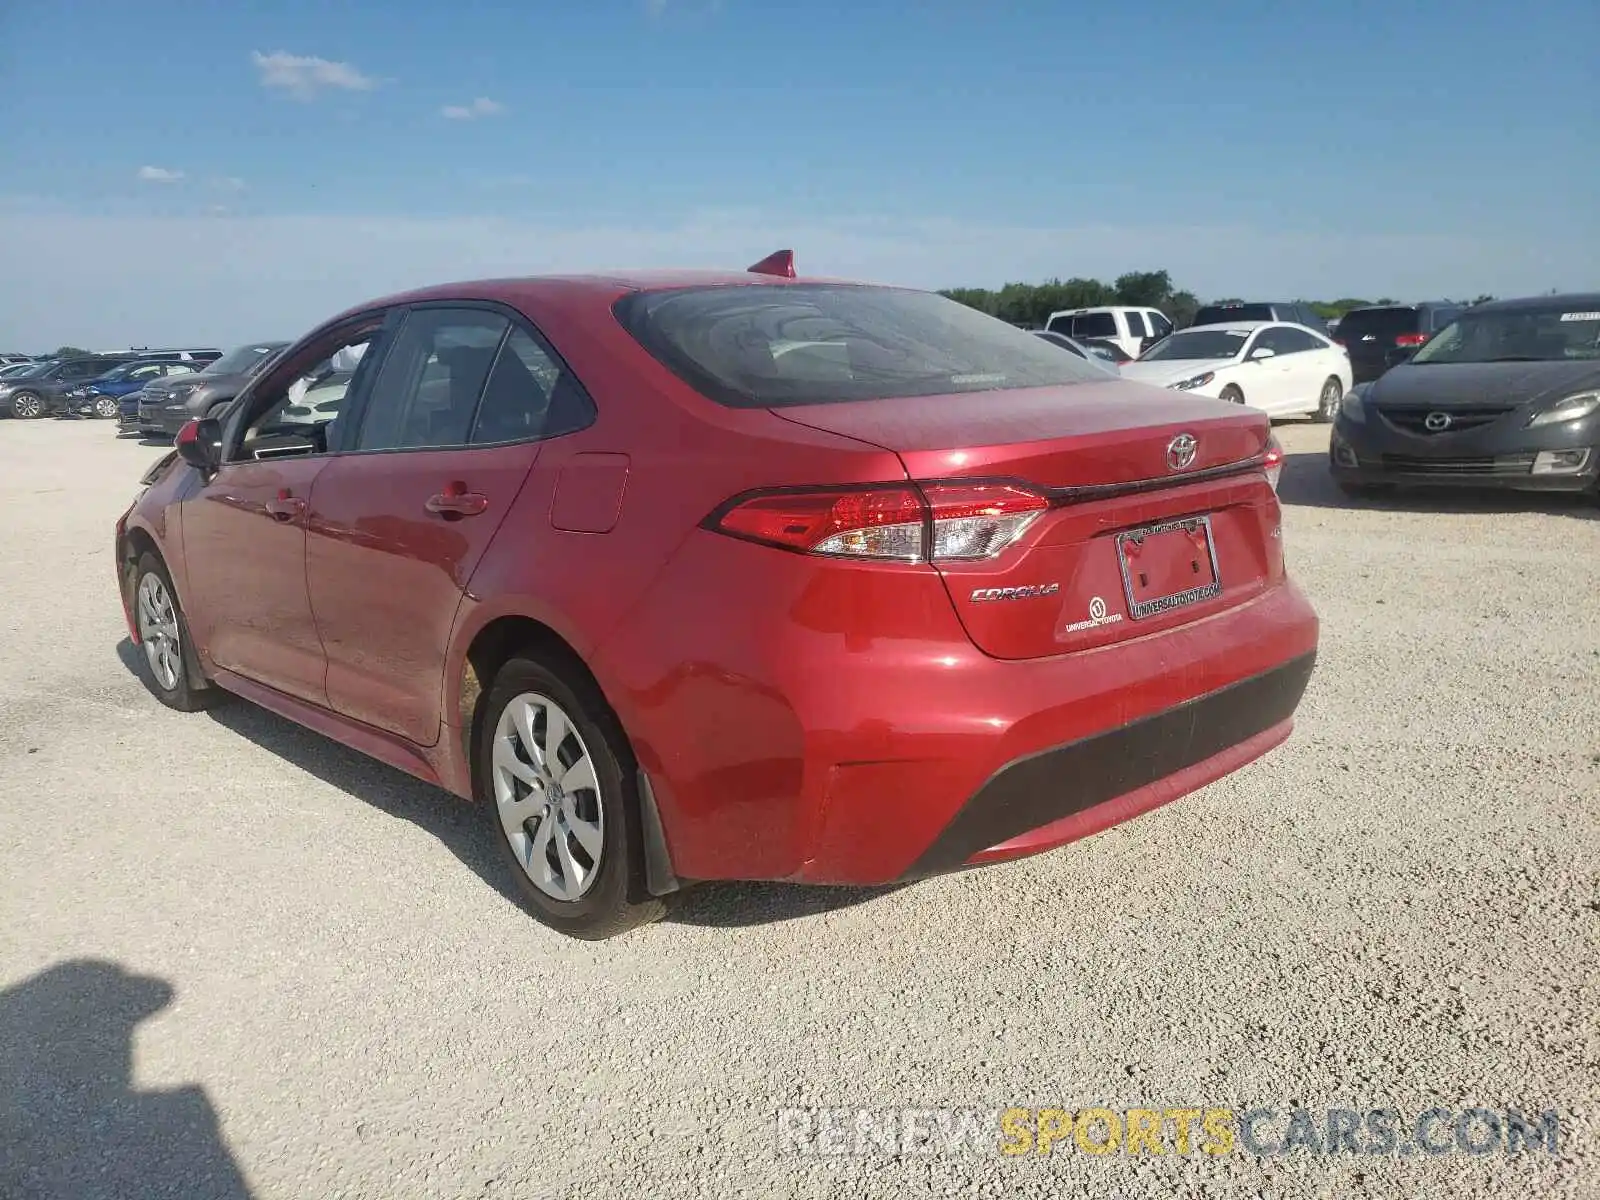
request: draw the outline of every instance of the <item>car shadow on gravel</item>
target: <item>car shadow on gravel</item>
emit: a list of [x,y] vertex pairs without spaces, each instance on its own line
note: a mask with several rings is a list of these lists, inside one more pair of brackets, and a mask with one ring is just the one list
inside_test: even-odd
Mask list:
[[673,923],[714,928],[734,928],[764,925],[817,916],[871,902],[888,896],[910,885],[904,883],[871,887],[818,886],[752,882],[748,883],[707,883],[696,885],[671,899],[665,920]]
[[133,1037],[138,1026],[170,1005],[175,989],[161,978],[133,974],[114,962],[80,959],[58,963],[0,993],[0,1195],[116,1200],[131,1196],[174,1195],[249,1200],[249,1188],[222,1135],[218,1115],[204,1089],[196,1084],[148,1091],[133,1085]]
[[1380,492],[1370,496],[1347,496],[1332,479],[1326,452],[1299,452],[1285,455],[1278,491],[1280,501],[1286,505],[1361,510],[1453,514],[1540,513],[1584,520],[1600,520],[1600,507],[1594,496],[1427,487]]
[[[438,839],[455,857],[506,900],[521,903],[507,878],[497,850],[473,806],[437,787],[244,700],[235,698],[205,711],[205,715],[234,734],[299,767],[355,799],[396,818],[407,820]],[[116,646],[117,657],[133,675],[141,675],[140,653],[126,636]]]
[[[439,840],[455,857],[502,897],[521,907],[522,901],[508,879],[499,849],[474,807],[438,788],[248,702],[236,699],[205,712],[212,720],[251,743],[306,770],[325,783],[393,817],[408,820]],[[748,882],[731,883],[712,882],[693,885],[668,899],[666,922],[716,928],[755,926],[820,915],[879,899],[910,885],[902,883],[877,887],[830,887]],[[140,653],[125,636],[115,648],[123,667],[136,676],[141,672]]]

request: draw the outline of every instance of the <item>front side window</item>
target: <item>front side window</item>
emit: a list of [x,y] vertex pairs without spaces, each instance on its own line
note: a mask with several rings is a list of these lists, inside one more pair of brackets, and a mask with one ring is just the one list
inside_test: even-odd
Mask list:
[[250,413],[237,451],[230,458],[264,458],[273,456],[319,454],[342,449],[345,430],[340,420],[346,393],[353,393],[369,348],[376,344],[382,329],[382,318],[376,315],[331,336],[321,345],[309,346],[295,357],[300,366],[285,362],[282,378],[268,378],[250,394]]
[[1149,311],[1146,316],[1152,328],[1153,335],[1157,337],[1167,337],[1173,330],[1173,323],[1158,311]]
[[1279,326],[1267,329],[1261,333],[1253,349],[1269,348],[1277,355],[1293,354],[1315,349],[1317,345],[1311,335],[1297,329]]
[[1138,339],[1142,339],[1149,335],[1143,315],[1132,311],[1122,314],[1127,323],[1129,336]]

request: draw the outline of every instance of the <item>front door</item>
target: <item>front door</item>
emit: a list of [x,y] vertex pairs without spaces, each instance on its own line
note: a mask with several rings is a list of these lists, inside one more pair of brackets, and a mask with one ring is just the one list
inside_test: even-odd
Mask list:
[[327,694],[330,706],[346,716],[428,747],[438,741],[441,725],[445,659],[462,596],[481,557],[516,501],[538,453],[559,365],[537,333],[496,310],[460,305],[414,308],[400,326],[369,391],[359,400],[344,452],[318,477],[309,514],[307,569],[312,608],[327,656]]
[[290,393],[303,378],[323,375],[330,355],[369,345],[381,330],[382,314],[357,321],[292,351],[242,398],[224,438],[224,462],[210,481],[198,485],[182,504],[182,532],[189,594],[183,598],[197,644],[214,665],[297,698],[326,708],[326,657],[312,612],[306,574],[307,522],[313,489],[333,460],[326,427],[286,417]]
[[304,511],[314,481],[329,461],[325,456],[229,462],[182,504],[182,534],[190,595],[182,598],[198,645],[214,665],[304,700],[325,705],[325,659],[311,610],[305,572],[306,537]]

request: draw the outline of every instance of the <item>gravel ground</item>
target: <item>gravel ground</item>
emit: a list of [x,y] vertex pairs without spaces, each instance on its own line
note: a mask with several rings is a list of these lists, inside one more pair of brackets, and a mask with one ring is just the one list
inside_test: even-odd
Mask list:
[[[469,811],[442,794],[245,704],[188,718],[159,707],[134,677],[113,584],[110,526],[158,449],[118,440],[104,422],[0,422],[0,571],[12,615],[0,650],[0,1196],[24,1195],[24,1172],[53,1172],[66,1196],[304,1197],[629,1196],[1545,1197],[1600,1197],[1600,608],[1600,509],[1554,502],[1410,503],[1403,511],[1345,504],[1325,479],[1325,429],[1284,425],[1287,553],[1324,618],[1323,653],[1292,740],[1259,763],[1174,805],[1047,857],[882,893],[721,886],[688,896],[666,922],[599,946],[561,939],[512,907]],[[1392,1107],[1409,1118],[1433,1106],[1559,1111],[1558,1154],[1089,1156],[1065,1144],[1046,1157],[976,1152],[822,1157],[778,1153],[774,1112],[796,1105],[889,1107]]]

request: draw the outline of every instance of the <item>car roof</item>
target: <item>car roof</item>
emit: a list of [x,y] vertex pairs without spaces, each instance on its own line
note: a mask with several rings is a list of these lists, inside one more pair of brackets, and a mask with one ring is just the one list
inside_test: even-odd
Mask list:
[[517,307],[563,301],[608,304],[630,293],[672,290],[678,288],[728,286],[776,287],[825,284],[829,285],[904,289],[897,285],[819,276],[788,277],[743,271],[681,269],[644,269],[580,274],[556,274],[453,281],[373,299],[351,307],[322,324],[319,329],[373,309],[434,301],[467,300],[502,302]]
[[1202,325],[1191,326],[1176,332],[1185,333],[1198,329],[1203,330],[1226,329],[1253,331],[1260,328],[1272,326],[1290,325],[1294,322],[1258,320],[1240,320],[1236,321],[1213,322]]
[[1473,307],[1474,313],[1532,311],[1560,308],[1564,309],[1586,311],[1600,310],[1600,292],[1564,293],[1490,301]]

